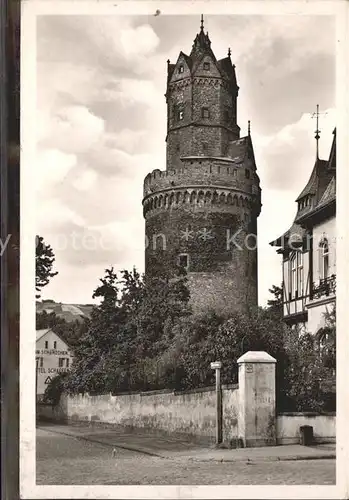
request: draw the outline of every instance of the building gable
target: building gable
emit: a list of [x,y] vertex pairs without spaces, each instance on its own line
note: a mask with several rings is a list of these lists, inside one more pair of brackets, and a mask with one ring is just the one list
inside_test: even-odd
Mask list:
[[[55,349],[59,351],[71,351],[70,346],[56,333],[51,329],[47,329],[45,333],[37,338],[36,343],[36,349],[48,349],[49,350]],[[48,342],[48,347],[46,348],[45,345],[46,342]],[[56,342],[56,348],[54,348],[54,342]]]
[[193,76],[198,77],[210,77],[221,78],[221,74],[218,68],[217,64],[215,60],[209,53],[205,53],[199,61],[195,65],[193,69]]
[[191,76],[191,73],[188,61],[189,58],[182,52],[181,52],[174,67],[172,71],[172,75],[170,81],[170,83],[182,80]]

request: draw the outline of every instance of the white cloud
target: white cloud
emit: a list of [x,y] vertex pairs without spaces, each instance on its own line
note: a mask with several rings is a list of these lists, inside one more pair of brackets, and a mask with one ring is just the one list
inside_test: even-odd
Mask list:
[[42,141],[43,144],[52,144],[59,149],[68,153],[80,153],[90,148],[94,143],[98,141],[104,130],[104,120],[94,115],[84,106],[71,106],[57,110],[55,114],[51,117],[50,126],[47,132],[47,138]]
[[100,91],[99,98],[108,101],[117,101],[124,105],[129,105],[135,103],[142,103],[153,106],[155,102],[159,100],[159,90],[152,81],[143,79],[125,78],[116,78],[114,79],[109,79],[107,88],[104,88]]
[[44,192],[46,188],[49,188],[53,185],[63,182],[69,172],[76,164],[77,159],[75,155],[65,153],[57,149],[47,149],[38,152],[35,166],[36,188],[38,192]]
[[158,45],[160,41],[158,37],[155,33],[153,29],[148,25],[143,25],[133,29],[131,28],[121,30],[120,36],[120,40],[124,53],[128,56],[144,56],[154,52]]
[[91,169],[87,169],[77,176],[72,183],[72,184],[76,190],[81,191],[88,191],[94,186],[97,179],[97,172]]
[[57,199],[48,199],[46,200],[38,200],[40,201],[37,205],[37,224],[40,231],[54,233],[54,228],[68,222],[81,226],[84,226],[85,222],[84,218],[75,211]]

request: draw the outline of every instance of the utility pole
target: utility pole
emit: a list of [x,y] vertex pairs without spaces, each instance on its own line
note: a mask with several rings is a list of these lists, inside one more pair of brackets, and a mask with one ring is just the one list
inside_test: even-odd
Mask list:
[[218,361],[211,363],[211,369],[215,369],[216,383],[216,444],[222,443],[222,394],[221,390],[220,371],[222,363]]

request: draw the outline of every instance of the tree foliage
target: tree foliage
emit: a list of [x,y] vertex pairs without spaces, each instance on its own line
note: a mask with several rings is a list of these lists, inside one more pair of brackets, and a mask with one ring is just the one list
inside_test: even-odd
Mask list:
[[[325,390],[326,372],[323,359],[314,348],[314,338],[309,335],[300,336],[281,321],[272,303],[269,307],[234,313],[227,318],[209,310],[200,316],[191,314],[186,275],[181,272],[175,277],[163,276],[159,278],[147,279],[135,270],[122,272],[119,278],[112,268],[106,270],[92,296],[101,300],[100,305],[94,308],[90,319],[77,339],[75,347],[75,359],[70,372],[61,382],[67,392],[98,394],[169,388],[181,390],[206,386],[214,383],[214,373],[209,364],[218,360],[222,362],[221,383],[237,383],[238,359],[247,350],[264,350],[277,359],[276,387],[278,411],[288,411],[329,409],[332,403]],[[328,318],[334,332],[333,315]],[[274,294],[279,297],[279,290]]]
[[271,289],[269,289],[270,294],[272,294],[274,298],[270,299],[268,299],[267,304],[267,305],[271,312],[272,312],[276,315],[275,316],[281,319],[283,315],[283,286],[281,283],[281,286],[279,286],[273,285]]
[[290,399],[294,404],[294,411],[334,411],[336,407],[336,398],[335,377],[336,355],[335,349],[336,341],[336,315],[335,306],[330,311],[325,312],[325,326],[316,337],[308,333],[299,336],[295,334],[293,341],[288,343],[286,347],[288,355],[290,361],[286,376],[289,382],[288,394]]
[[36,286],[35,288],[37,293],[35,298],[40,298],[42,288],[46,286],[49,283],[50,279],[59,273],[52,271],[54,262],[55,260],[55,256],[51,246],[45,243],[44,238],[40,236],[36,236]]

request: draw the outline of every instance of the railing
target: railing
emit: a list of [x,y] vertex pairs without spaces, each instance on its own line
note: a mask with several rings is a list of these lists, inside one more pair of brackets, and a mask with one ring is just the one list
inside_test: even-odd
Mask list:
[[336,275],[331,275],[331,276],[320,280],[318,284],[313,283],[313,295],[312,293],[313,298],[320,298],[324,296],[334,295],[336,292]]

